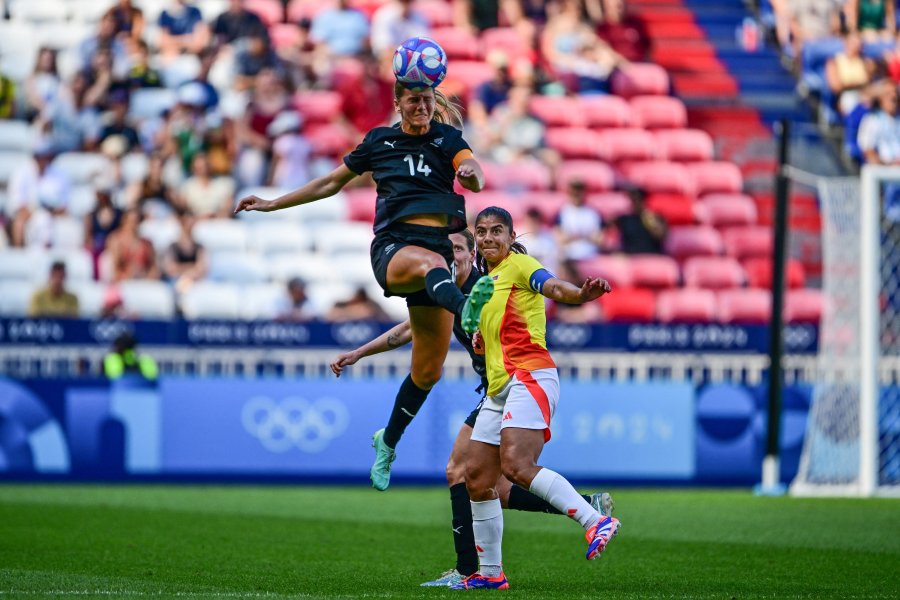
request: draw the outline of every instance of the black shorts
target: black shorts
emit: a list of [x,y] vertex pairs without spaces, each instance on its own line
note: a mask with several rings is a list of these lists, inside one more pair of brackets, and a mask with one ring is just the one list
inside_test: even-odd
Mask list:
[[484,402],[486,397],[482,397],[481,399],[475,408],[468,416],[465,420],[464,424],[474,428],[477,416]]
[[449,229],[404,223],[396,223],[377,233],[370,247],[371,263],[376,280],[384,291],[384,295],[405,297],[408,306],[434,306],[438,305],[427,295],[425,289],[410,293],[396,293],[388,291],[386,282],[388,265],[394,254],[403,247],[410,246],[421,247],[439,254],[445,258],[448,268],[453,272],[454,257],[452,243],[449,239]]

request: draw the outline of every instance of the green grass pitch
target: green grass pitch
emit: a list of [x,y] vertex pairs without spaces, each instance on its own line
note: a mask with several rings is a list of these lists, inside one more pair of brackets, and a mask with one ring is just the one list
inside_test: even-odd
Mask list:
[[[0,489],[0,597],[5,598],[342,598],[442,598],[464,593],[418,586],[454,564],[446,489],[396,487],[383,494],[361,487],[274,487],[2,485]],[[598,561],[586,562],[581,528],[562,516],[505,512],[504,562],[513,598],[563,598],[642,599],[683,598],[900,598],[900,501],[757,498],[745,491],[613,490],[623,529]]]

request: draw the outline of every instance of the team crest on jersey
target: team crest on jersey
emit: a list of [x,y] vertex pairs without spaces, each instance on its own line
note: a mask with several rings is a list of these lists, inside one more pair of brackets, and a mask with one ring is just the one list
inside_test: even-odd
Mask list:
[[444,138],[442,137],[438,137],[440,138],[436,138],[434,141],[430,142],[437,147],[440,147]]

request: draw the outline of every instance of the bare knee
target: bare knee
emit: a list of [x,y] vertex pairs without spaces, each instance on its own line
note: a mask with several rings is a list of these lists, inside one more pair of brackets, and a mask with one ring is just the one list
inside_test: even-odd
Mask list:
[[442,376],[442,370],[441,366],[436,367],[426,366],[427,367],[412,368],[411,377],[416,386],[424,390],[429,390],[435,386]]
[[465,480],[468,493],[471,500],[476,501],[492,500],[495,496],[493,485],[497,480],[489,475],[488,471],[476,465],[467,465],[465,472]]
[[456,460],[452,454],[446,466],[446,476],[449,487],[465,482],[466,475],[465,464],[466,463]]
[[504,477],[513,483],[518,485],[523,488],[528,489],[537,470],[537,467],[532,459],[514,455],[515,454],[508,452],[503,452],[501,449],[501,471]]

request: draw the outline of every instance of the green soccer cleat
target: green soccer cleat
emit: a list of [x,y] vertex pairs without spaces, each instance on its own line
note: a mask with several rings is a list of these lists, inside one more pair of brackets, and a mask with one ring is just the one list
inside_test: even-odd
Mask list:
[[388,488],[390,481],[391,464],[396,458],[396,452],[383,441],[384,429],[379,429],[373,436],[373,441],[372,445],[375,449],[376,453],[376,459],[370,471],[370,478],[372,482],[372,486],[379,491],[383,491]]
[[494,281],[490,276],[486,275],[479,278],[474,285],[463,307],[461,318],[461,325],[464,331],[470,335],[478,329],[482,310],[492,297],[494,289]]
[[614,509],[614,503],[610,494],[605,492],[599,492],[591,495],[591,499],[590,503],[593,508],[604,517],[611,516]]

